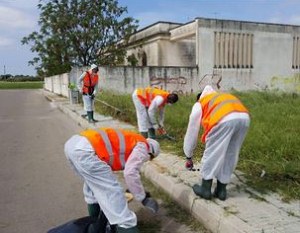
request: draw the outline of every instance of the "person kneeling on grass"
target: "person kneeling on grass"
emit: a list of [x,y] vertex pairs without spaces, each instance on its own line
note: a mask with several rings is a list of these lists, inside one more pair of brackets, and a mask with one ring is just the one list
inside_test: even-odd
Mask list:
[[113,172],[116,171],[124,170],[124,177],[128,188],[136,200],[140,201],[146,207],[155,212],[158,210],[158,204],[155,199],[151,198],[149,193],[144,190],[139,173],[143,164],[159,155],[160,151],[160,146],[158,142],[152,139],[146,139],[140,134],[120,129],[107,128],[93,129],[86,130],[77,135],[72,136],[65,144],[65,153],[67,158],[74,169],[84,181],[84,185],[83,189],[85,201],[87,202],[90,216],[98,216],[101,209],[111,225],[117,225],[118,233],[138,233],[136,215],[128,207],[127,202],[122,188]]
[[193,163],[192,156],[197,143],[200,124],[203,126],[204,130],[202,137],[202,142],[205,143],[205,148],[201,163],[201,167],[202,185],[193,185],[193,190],[195,194],[205,199],[211,199],[212,195],[211,190],[212,182],[213,178],[217,177],[217,186],[213,194],[214,196],[221,200],[225,200],[227,196],[226,185],[230,182],[231,176],[237,164],[240,150],[250,124],[250,119],[248,111],[238,98],[230,94],[216,92],[212,87],[208,85],[204,89],[202,94],[198,94],[197,102],[193,106],[184,140],[184,145],[183,149],[186,156],[186,169],[193,169]]

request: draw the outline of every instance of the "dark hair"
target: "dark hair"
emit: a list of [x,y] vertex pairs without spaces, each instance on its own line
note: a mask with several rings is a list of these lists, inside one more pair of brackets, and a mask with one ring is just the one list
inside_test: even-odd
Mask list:
[[167,98],[167,102],[173,104],[177,102],[178,100],[179,99],[177,94],[173,93],[169,94]]
[[197,94],[197,102],[199,100],[202,93],[203,92],[201,92]]

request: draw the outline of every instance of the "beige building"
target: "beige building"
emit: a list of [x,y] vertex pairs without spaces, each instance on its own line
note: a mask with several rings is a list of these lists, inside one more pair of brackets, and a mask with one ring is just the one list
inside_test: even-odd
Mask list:
[[[158,22],[143,29],[131,36],[127,52],[128,57],[133,54],[137,60],[137,66],[178,67],[193,67],[198,69],[198,80],[205,82],[205,79],[215,77],[215,78],[222,77],[222,88],[243,90],[254,89],[277,89],[294,92],[300,92],[300,26],[253,22],[197,18],[195,20],[184,24],[165,22]],[[129,61],[125,65],[130,65]]]

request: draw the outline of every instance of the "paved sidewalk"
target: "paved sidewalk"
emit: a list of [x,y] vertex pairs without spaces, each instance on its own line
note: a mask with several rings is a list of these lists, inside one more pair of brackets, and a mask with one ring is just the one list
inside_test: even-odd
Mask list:
[[[243,181],[243,173],[236,171],[231,183],[228,187],[228,200],[222,201],[215,199],[208,201],[197,197],[193,192],[191,187],[196,183],[199,183],[201,178],[198,171],[187,171],[184,167],[184,160],[175,155],[163,153],[151,162],[146,163],[142,171],[146,177],[169,194],[177,203],[186,209],[208,229],[215,233],[217,232],[224,233],[246,232],[269,233],[300,233],[300,201],[296,201],[289,203],[284,203],[280,201],[280,197],[275,194],[263,195],[258,193],[245,185]],[[48,92],[44,90],[44,95],[64,112],[84,128],[101,127],[117,127],[131,129],[135,129],[132,125],[113,119],[114,118],[95,114],[95,118],[100,121],[95,124],[89,124],[86,120],[81,117],[82,112],[82,106],[70,104],[67,99]],[[213,188],[217,185],[214,183]]]

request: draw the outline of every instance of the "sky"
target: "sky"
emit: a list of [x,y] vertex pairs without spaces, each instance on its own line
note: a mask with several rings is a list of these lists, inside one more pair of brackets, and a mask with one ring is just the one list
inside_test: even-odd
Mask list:
[[[120,6],[126,6],[128,13],[124,16],[129,16],[139,20],[139,30],[158,21],[185,23],[192,21],[197,17],[223,19],[285,24],[300,25],[300,0],[118,0]],[[19,75],[37,75],[33,66],[29,66],[28,62],[36,56],[30,49],[30,45],[21,45],[22,38],[35,31],[39,31],[38,21],[40,12],[37,6],[40,0],[0,0],[0,75],[6,74]]]

